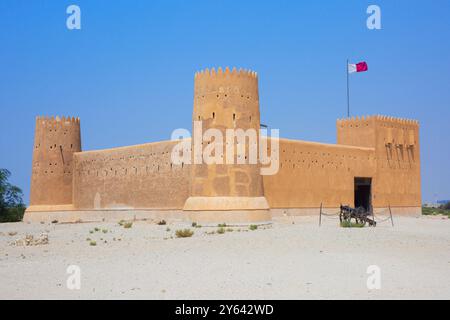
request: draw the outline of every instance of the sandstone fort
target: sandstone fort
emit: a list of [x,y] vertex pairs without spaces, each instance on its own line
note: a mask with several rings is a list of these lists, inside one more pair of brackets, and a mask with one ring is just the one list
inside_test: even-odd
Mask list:
[[[336,124],[337,145],[279,138],[278,153],[272,155],[279,164],[278,171],[271,175],[261,175],[261,163],[232,164],[172,163],[170,154],[179,141],[165,141],[94,151],[82,151],[80,119],[70,117],[37,117],[36,122],[32,170],[30,203],[24,221],[54,221],[64,222],[132,219],[176,219],[206,223],[264,223],[279,215],[317,215],[321,206],[331,210],[345,204],[378,212],[390,207],[395,214],[421,214],[419,126],[417,121],[376,115],[338,120]],[[193,121],[200,121],[204,130],[214,128],[224,133],[226,129],[235,128],[260,130],[260,117],[257,73],[251,71],[219,68],[200,72],[195,75],[194,88]],[[267,141],[262,147],[271,155],[271,136],[256,141]],[[184,141],[193,145],[195,130],[192,138]],[[208,148],[206,142],[200,147]]]

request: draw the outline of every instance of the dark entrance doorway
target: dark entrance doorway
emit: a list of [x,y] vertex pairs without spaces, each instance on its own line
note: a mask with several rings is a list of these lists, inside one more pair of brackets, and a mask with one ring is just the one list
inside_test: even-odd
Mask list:
[[371,211],[371,186],[372,178],[356,177],[354,179],[354,202],[355,208],[362,207],[368,212]]

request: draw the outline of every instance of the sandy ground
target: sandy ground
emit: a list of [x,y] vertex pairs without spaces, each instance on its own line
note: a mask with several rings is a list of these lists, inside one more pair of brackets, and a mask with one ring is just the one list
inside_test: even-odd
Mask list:
[[[196,228],[192,238],[175,238],[175,230],[190,226],[179,224],[161,226],[146,221],[136,222],[128,230],[115,223],[48,224],[0,224],[0,299],[22,299],[26,298],[51,299],[304,299],[450,299],[450,219],[438,217],[426,217],[416,218],[396,217],[394,228],[386,221],[376,228],[350,229],[338,227],[337,220],[326,217],[319,229],[316,217],[291,218],[285,217],[277,220],[272,226],[251,231],[246,228],[223,234],[206,234],[218,228]],[[34,246],[15,246],[10,243],[29,234],[38,237],[41,232],[48,232],[49,244]],[[68,265],[78,265],[81,272],[81,289],[73,290],[67,288]],[[380,269],[381,289],[367,289],[367,267],[376,264]],[[95,239],[97,246],[91,246],[87,238]],[[96,227],[106,230],[106,234],[101,231],[90,233]]]

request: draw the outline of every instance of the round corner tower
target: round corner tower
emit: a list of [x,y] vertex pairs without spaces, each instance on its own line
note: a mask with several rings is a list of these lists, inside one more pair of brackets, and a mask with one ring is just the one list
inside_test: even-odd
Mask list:
[[61,117],[37,117],[36,121],[31,183],[30,198],[30,206],[45,206],[68,205],[72,204],[73,153],[81,151],[81,145],[80,122],[79,118]]
[[[228,222],[235,223],[265,222],[270,220],[269,207],[264,193],[258,153],[260,121],[258,82],[257,74],[253,71],[230,69],[223,70],[219,68],[216,73],[215,69],[202,71],[195,74],[193,120],[193,136],[192,140],[193,162],[191,169],[190,196],[185,203],[184,210],[191,212],[191,220],[206,223]],[[203,136],[207,135],[208,129],[212,129],[223,137],[222,144],[218,146],[223,150],[222,161],[207,164],[199,153],[204,154],[210,143],[215,142],[216,138],[208,140]],[[249,134],[244,136],[244,140],[240,140],[235,136],[229,138],[230,132],[236,134],[239,132]],[[250,161],[252,152],[256,152],[257,161]],[[230,146],[233,150],[231,157],[229,150]],[[245,150],[245,154],[239,151]]]

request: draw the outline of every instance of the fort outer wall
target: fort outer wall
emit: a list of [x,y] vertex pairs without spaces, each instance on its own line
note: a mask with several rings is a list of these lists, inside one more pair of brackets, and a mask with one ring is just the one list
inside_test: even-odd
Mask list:
[[73,158],[73,197],[70,202],[72,205],[63,208],[49,207],[45,210],[29,212],[25,215],[24,220],[35,222],[56,220],[59,222],[118,221],[122,219],[134,220],[148,219],[156,221],[187,220],[182,210],[184,203],[188,197],[190,168],[185,164],[176,165],[172,163],[171,156],[172,148],[180,141],[163,141],[159,142],[103,150],[74,153]]
[[[321,203],[325,211],[334,213],[338,211],[341,204],[354,205],[354,177],[373,177],[376,172],[375,148],[347,146],[283,139],[279,139],[279,145],[280,158],[279,165],[279,170],[277,174],[264,176],[264,190],[270,206],[272,216],[287,215],[318,215]],[[271,143],[268,141],[268,155],[271,155]]]
[[172,163],[171,158],[172,149],[180,141],[164,141],[153,143],[96,151],[91,151],[75,154],[74,187],[73,203],[75,208],[79,210],[93,209],[98,210],[137,210],[141,209],[166,210],[181,210],[188,195],[190,167],[183,163],[178,165]]

